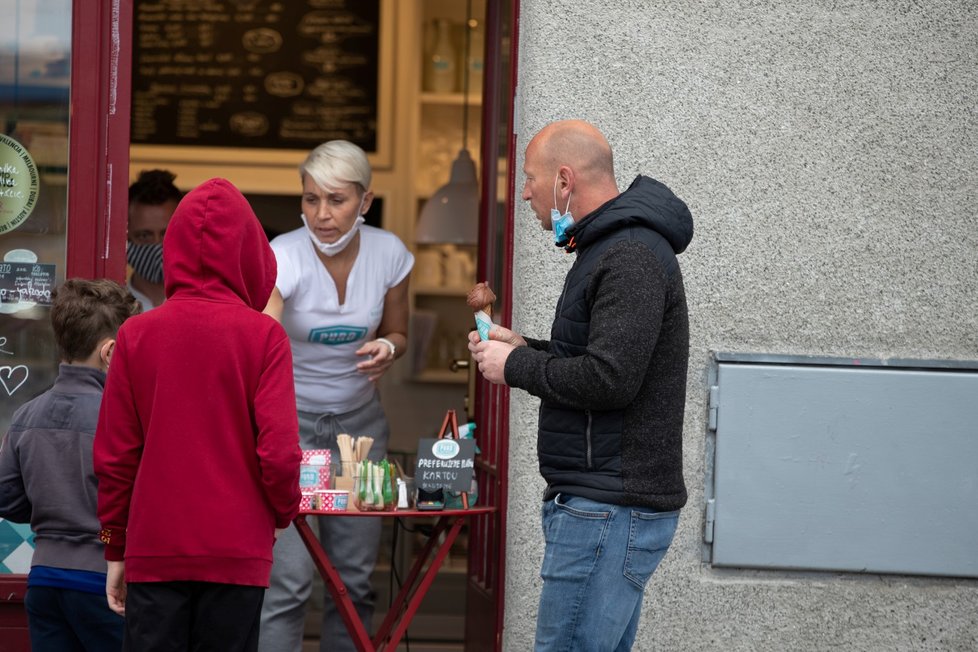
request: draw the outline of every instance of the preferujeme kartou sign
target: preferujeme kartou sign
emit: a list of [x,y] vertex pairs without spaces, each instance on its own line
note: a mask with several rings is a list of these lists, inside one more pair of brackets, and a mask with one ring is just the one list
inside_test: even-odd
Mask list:
[[471,490],[474,465],[475,441],[471,439],[442,439],[426,438],[419,441],[415,479],[417,486],[427,491],[432,491],[440,488],[452,491],[466,492]]

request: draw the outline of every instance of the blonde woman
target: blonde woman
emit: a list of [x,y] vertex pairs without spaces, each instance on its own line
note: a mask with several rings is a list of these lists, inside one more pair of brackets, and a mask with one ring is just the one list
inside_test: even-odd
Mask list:
[[[409,275],[415,259],[395,234],[364,224],[363,215],[372,205],[371,170],[366,155],[358,146],[345,141],[329,141],[314,149],[300,167],[302,226],[271,241],[278,264],[277,283],[265,312],[279,320],[291,338],[301,445],[302,449],[331,449],[338,459],[337,433],[375,437],[369,457],[376,461],[386,456],[389,427],[379,399],[376,383],[405,352],[407,343]],[[293,526],[275,544],[271,584],[263,605],[260,650],[264,652],[299,652],[314,566]],[[368,632],[373,611],[373,599],[370,578],[376,561],[381,530],[381,519],[319,518],[320,541],[337,568]],[[321,637],[321,650],[355,650],[332,600],[325,601]]]

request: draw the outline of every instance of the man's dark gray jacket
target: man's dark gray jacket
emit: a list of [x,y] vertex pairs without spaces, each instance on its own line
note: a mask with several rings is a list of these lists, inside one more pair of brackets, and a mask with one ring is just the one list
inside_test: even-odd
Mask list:
[[676,254],[685,250],[693,235],[693,221],[687,206],[664,185],[640,175],[627,190],[573,225],[566,233],[577,256],[559,299],[549,341],[527,339],[528,346],[515,349],[508,358],[504,369],[506,384],[523,389],[541,399],[538,439],[539,468],[548,485],[545,500],[561,492],[613,504],[648,507],[662,511],[680,509],[687,499],[682,470],[682,439],[689,343],[688,317],[683,281]]

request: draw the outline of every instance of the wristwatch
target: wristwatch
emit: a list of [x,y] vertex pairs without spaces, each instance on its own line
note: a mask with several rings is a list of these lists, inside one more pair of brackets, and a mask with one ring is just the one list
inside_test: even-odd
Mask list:
[[395,357],[396,351],[396,347],[394,343],[390,340],[383,337],[379,337],[375,340],[385,343],[389,347],[391,355],[392,361]]

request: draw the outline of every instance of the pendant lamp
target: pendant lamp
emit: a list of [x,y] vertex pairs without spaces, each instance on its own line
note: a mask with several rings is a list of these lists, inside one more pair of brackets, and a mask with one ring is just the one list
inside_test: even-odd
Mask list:
[[471,0],[467,0],[463,81],[463,132],[462,147],[452,164],[448,183],[440,187],[424,205],[417,224],[415,239],[418,244],[439,244],[444,243],[476,245],[478,235],[479,190],[475,165],[467,146],[469,73],[469,62],[471,31]]

